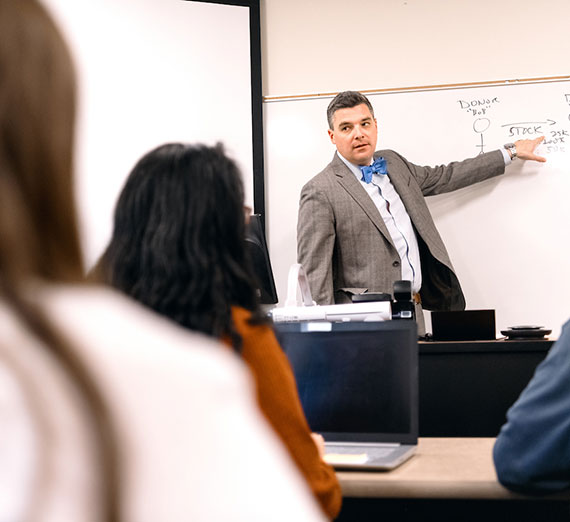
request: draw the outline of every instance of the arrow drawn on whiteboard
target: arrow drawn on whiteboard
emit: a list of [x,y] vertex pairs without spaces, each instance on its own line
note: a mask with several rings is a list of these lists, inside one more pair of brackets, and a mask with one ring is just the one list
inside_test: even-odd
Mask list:
[[501,125],[503,127],[511,126],[526,125],[534,125],[545,124],[552,125],[556,124],[556,121],[549,119],[546,120],[548,121],[540,122],[524,122],[512,123]]

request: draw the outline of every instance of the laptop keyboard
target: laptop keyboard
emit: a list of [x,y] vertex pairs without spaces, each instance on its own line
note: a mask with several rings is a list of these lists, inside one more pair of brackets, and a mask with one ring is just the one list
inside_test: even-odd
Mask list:
[[379,458],[384,457],[388,455],[396,449],[392,447],[384,448],[386,447],[366,447],[368,448],[349,446],[331,446],[327,448],[327,453],[341,454],[350,455],[358,455],[365,454],[371,459]]

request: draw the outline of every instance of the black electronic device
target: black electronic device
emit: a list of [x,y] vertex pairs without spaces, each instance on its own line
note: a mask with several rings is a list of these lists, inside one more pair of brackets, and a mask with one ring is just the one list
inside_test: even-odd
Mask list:
[[393,296],[386,293],[366,292],[359,294],[353,294],[351,299],[353,303],[380,301],[391,301],[392,315],[392,319],[398,320],[400,319],[415,320],[415,309],[412,294],[411,281],[405,280],[397,280],[393,286]]
[[411,281],[407,280],[399,280],[394,283],[393,290],[394,298],[392,304],[392,319],[415,319],[415,309],[414,302],[412,298],[412,290]]
[[252,267],[252,271],[257,283],[260,302],[263,304],[276,304],[278,299],[268,249],[261,216],[260,214],[254,214],[249,217],[249,221],[246,231],[246,243]]
[[[418,356],[417,325],[411,321],[304,322],[275,323],[276,335],[293,369],[301,403],[311,430],[323,435],[329,460],[336,468],[390,469],[412,454],[417,443],[418,429]],[[391,453],[386,463],[373,454],[375,448]],[[334,462],[334,456],[340,454],[348,459],[343,462]],[[354,461],[346,452],[357,458],[366,457],[361,461]]]
[[350,297],[353,303],[365,302],[386,301],[392,301],[392,295],[387,293],[366,292],[361,294],[354,294]]
[[532,325],[522,325],[510,327],[505,330],[501,330],[501,334],[505,335],[508,340],[535,339],[541,339],[550,334],[551,334],[552,330],[550,329],[546,329],[542,326]]
[[492,309],[484,310],[442,311],[432,311],[431,316],[433,340],[440,341],[496,340],[495,311]]

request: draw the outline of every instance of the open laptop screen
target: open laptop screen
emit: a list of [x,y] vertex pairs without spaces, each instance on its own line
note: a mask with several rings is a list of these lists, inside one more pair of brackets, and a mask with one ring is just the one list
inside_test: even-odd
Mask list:
[[275,325],[277,337],[293,367],[302,404],[311,429],[323,435],[327,441],[366,442],[395,442],[412,444],[417,441],[418,399],[418,355],[416,326],[414,321],[387,321],[379,322],[317,323],[280,323]]

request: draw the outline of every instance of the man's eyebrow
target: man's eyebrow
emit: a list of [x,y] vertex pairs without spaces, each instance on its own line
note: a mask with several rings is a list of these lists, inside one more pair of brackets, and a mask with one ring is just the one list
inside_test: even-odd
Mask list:
[[[347,125],[353,125],[353,122],[349,121],[342,121],[338,123],[338,126],[341,127]],[[360,123],[371,121],[372,121],[372,117],[370,116],[366,116],[360,120]]]

